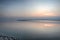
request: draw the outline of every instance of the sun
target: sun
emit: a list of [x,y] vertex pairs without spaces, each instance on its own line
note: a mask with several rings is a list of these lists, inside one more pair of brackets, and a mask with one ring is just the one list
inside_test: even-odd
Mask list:
[[33,16],[40,17],[52,17],[50,16],[54,17],[52,16],[58,16],[57,11],[54,5],[48,4],[44,5],[46,4],[41,4],[43,5],[38,5],[34,7]]
[[43,5],[45,6],[40,6],[36,7],[36,9],[32,12],[32,16],[39,17],[47,17],[50,16],[48,17],[53,16],[57,16],[55,12],[53,7],[49,6],[45,5],[47,6]]

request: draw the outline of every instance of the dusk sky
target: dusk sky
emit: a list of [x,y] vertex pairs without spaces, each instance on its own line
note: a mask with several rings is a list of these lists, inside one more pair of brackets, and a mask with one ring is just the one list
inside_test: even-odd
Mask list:
[[[58,40],[59,39],[60,40],[60,0],[1,0],[0,3],[0,9],[1,7],[0,11],[1,9],[0,14],[1,12],[0,19],[0,25],[1,23],[0,32],[0,36],[4,36],[5,37],[5,35],[8,36],[7,38],[10,39],[9,37],[10,37],[14,40],[14,38],[17,40],[21,39],[19,40],[26,40],[24,39],[31,40],[29,39],[33,40],[37,39],[35,40],[42,40],[40,39],[45,40],[49,40],[47,39],[52,40]],[[4,38],[5,39],[7,40],[8,39]]]
[[60,16],[59,9],[59,1],[57,0],[19,0],[15,1],[2,1],[2,5],[3,11],[2,9],[3,12],[2,13],[4,17],[46,17],[50,16],[48,17],[53,16]]

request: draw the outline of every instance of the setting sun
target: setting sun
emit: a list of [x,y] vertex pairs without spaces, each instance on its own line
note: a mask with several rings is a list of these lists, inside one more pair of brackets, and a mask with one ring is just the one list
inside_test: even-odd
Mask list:
[[57,16],[54,10],[53,6],[45,5],[41,5],[43,6],[36,6],[34,11],[32,12],[32,16],[41,17],[52,16]]
[[54,12],[42,11],[40,12],[36,12],[38,13],[33,14],[33,16],[38,16],[36,17],[42,16],[40,17],[52,16],[57,16]]

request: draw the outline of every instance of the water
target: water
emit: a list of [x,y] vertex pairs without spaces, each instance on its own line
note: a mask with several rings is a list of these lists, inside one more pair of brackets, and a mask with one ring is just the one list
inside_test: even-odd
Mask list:
[[33,21],[21,21],[9,22],[5,22],[1,23],[1,27],[2,26],[0,31],[1,35],[7,35],[17,37],[17,38],[20,37],[20,39],[25,38],[23,37],[28,38],[59,38],[60,36],[60,21],[55,21],[41,20],[37,20]]

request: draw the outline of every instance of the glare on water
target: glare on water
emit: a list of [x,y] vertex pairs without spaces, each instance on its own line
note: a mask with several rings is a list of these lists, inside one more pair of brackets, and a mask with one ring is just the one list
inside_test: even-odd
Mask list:
[[11,22],[7,22],[3,23],[3,27],[8,29],[9,30],[17,30],[18,32],[22,31],[31,33],[39,35],[41,34],[41,35],[45,34],[43,35],[49,35],[49,36],[53,35],[56,36],[57,35],[58,36],[60,32],[59,29],[60,31],[60,22],[58,21],[42,21],[38,20],[40,21],[21,21]]

